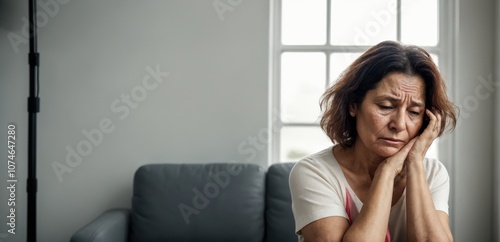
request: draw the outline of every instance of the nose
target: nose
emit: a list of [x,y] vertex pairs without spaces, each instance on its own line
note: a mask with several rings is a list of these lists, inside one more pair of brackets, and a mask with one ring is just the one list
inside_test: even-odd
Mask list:
[[398,110],[397,112],[393,112],[393,113],[391,116],[389,127],[392,131],[399,132],[405,129],[406,127],[405,113],[404,110]]

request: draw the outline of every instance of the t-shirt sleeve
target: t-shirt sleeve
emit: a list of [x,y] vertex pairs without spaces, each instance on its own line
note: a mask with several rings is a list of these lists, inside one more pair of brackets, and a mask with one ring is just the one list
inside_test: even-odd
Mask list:
[[436,210],[439,210],[449,214],[449,207],[448,203],[450,190],[450,181],[448,173],[445,166],[437,160],[433,159],[428,159],[428,166],[427,171],[428,173],[427,178],[429,185],[430,192],[435,206]]
[[342,194],[342,188],[329,168],[312,159],[305,159],[300,161],[295,165],[290,174],[290,189],[292,201],[292,209],[295,220],[295,227],[296,233],[300,235],[300,230],[308,224],[319,219],[332,216],[339,216],[348,218],[343,203]]

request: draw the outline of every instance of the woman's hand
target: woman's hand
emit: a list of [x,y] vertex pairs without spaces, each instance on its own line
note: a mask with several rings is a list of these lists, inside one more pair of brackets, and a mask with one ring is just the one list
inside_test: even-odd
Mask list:
[[383,162],[379,166],[377,170],[381,172],[380,170],[383,169],[388,169],[388,173],[389,172],[394,175],[394,178],[400,174],[403,169],[406,160],[409,154],[409,153],[416,142],[417,138],[414,138],[411,140],[402,148],[395,154],[393,156],[389,157]]
[[441,115],[437,112],[434,113],[427,109],[426,113],[430,120],[428,125],[423,132],[423,133],[416,137],[416,141],[411,149],[408,154],[408,161],[422,161],[428,149],[432,143],[437,137],[441,129],[441,122],[442,118]]
[[394,177],[398,176],[404,168],[405,161],[422,161],[428,149],[432,143],[437,137],[440,131],[441,127],[441,115],[436,112],[435,114],[429,110],[426,110],[426,114],[430,120],[427,126],[421,135],[415,137],[408,142],[402,149],[392,156],[386,159],[381,165],[378,170],[385,169],[389,169],[390,172],[393,172]]
[[[430,119],[429,123],[422,134],[416,137],[416,141],[409,152],[405,165],[405,171],[407,172],[406,189],[407,241],[421,241],[423,237],[428,241],[453,241],[453,236],[449,227],[448,214],[442,211],[436,210],[435,203],[433,196],[438,188],[440,195],[448,197],[448,183],[442,179],[440,185],[434,185],[432,194],[423,161],[425,154],[432,143],[440,133],[442,116],[437,112],[426,110],[426,114]],[[442,178],[448,174],[438,176],[435,174],[432,176]]]

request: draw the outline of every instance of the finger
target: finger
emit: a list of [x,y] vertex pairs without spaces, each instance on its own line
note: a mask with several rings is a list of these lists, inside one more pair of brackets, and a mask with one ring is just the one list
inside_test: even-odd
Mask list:
[[434,125],[437,118],[436,116],[431,110],[427,109],[426,110],[426,114],[429,118],[429,124],[433,123],[431,124]]
[[442,118],[441,113],[434,109],[432,113],[431,111],[432,114],[435,118],[433,124],[434,122],[433,131],[433,138],[437,137],[437,136],[441,130],[441,122]]
[[431,133],[431,136],[434,136],[433,133],[437,133],[439,132],[440,122],[438,119],[437,115],[441,116],[439,114],[439,113],[434,114],[433,112],[428,109],[426,109],[426,113],[429,118],[429,122],[428,125],[424,131],[424,134],[426,130],[427,131]]
[[441,115],[438,111],[436,114],[436,131],[439,133],[441,129],[442,116]]
[[402,170],[404,166],[404,164],[407,158],[410,151],[415,143],[415,142],[417,138],[414,138],[408,142],[404,147],[395,154],[387,159],[387,164],[394,168],[395,173],[396,177]]
[[425,156],[425,154],[432,143],[436,138],[440,132],[441,122],[441,116],[439,112],[435,111],[433,112],[427,109],[426,108],[426,113],[429,118],[429,121],[428,125],[420,136],[420,137],[416,142],[411,152],[411,156]]
[[415,143],[417,139],[417,137],[416,137],[411,140],[400,150],[392,157],[400,159],[405,159]]

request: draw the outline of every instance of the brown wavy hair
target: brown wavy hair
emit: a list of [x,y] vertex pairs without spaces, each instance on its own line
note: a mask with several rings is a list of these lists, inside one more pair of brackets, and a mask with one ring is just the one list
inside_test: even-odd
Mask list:
[[[355,142],[357,135],[355,118],[349,115],[349,108],[353,105],[360,105],[368,91],[374,89],[379,82],[387,75],[391,73],[403,73],[408,75],[421,77],[425,83],[425,101],[426,109],[437,111],[442,115],[441,128],[439,136],[447,129],[453,130],[456,125],[458,110],[447,96],[445,82],[428,52],[417,46],[405,45],[392,41],[384,41],[370,48],[353,62],[340,76],[335,84],[326,90],[321,99],[320,104],[323,114],[320,123],[321,127],[332,141],[344,147],[351,147]],[[421,132],[427,125],[428,121],[425,117]]]

